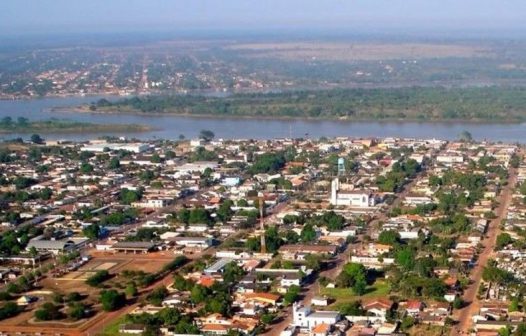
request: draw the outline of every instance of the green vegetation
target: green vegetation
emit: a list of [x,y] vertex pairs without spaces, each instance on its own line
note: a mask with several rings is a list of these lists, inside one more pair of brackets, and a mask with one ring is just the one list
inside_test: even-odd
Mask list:
[[42,305],[41,308],[35,311],[35,318],[42,321],[58,320],[64,317],[64,315],[60,310],[60,306],[58,306],[52,303],[48,302]]
[[383,281],[377,280],[374,284],[368,287],[365,294],[361,295],[354,293],[352,289],[348,288],[321,288],[320,294],[328,296],[336,300],[334,301],[333,306],[339,309],[344,307],[345,304],[354,302],[359,299],[366,298],[388,297],[391,288],[387,282]]
[[[150,130],[150,127],[144,125],[130,124],[99,124],[67,120],[57,119],[30,121],[26,118],[20,116],[15,122],[11,117],[7,116],[0,120],[0,133],[62,133],[103,132],[120,132],[124,131],[135,132],[146,131]],[[43,139],[37,134],[33,134],[31,141],[37,144],[43,143]]]
[[2,320],[15,316],[21,311],[17,304],[14,302],[7,302],[1,307],[0,308],[0,320]]
[[91,276],[86,280],[86,284],[87,284],[93,287],[97,287],[98,286],[111,277],[108,271],[106,270],[100,270],[95,273],[95,274]]
[[113,311],[118,309],[124,306],[126,302],[126,298],[125,294],[112,289],[113,290],[105,290],[101,291],[100,296],[100,301],[102,305],[104,311]]
[[226,98],[195,96],[190,95],[180,96],[176,95],[137,97],[125,99],[112,103],[106,100],[100,100],[92,105],[93,110],[132,111],[148,113],[173,113],[195,115],[274,117],[319,118],[378,119],[433,120],[460,120],[517,121],[526,119],[526,87],[495,87],[480,87],[467,88],[418,87],[375,89],[343,89],[273,93],[236,94]]
[[402,160],[394,163],[391,170],[384,176],[378,176],[376,182],[381,191],[388,192],[396,192],[400,190],[403,185],[407,182],[407,178],[413,177],[419,172],[421,168],[417,161],[411,159],[406,160]]

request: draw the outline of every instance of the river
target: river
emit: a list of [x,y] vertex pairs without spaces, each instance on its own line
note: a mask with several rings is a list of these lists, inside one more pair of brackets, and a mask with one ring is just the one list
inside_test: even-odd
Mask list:
[[[94,101],[99,97],[67,97],[63,98],[47,98],[27,100],[0,100],[0,118],[10,116],[15,119],[20,116],[33,120],[56,118],[104,124],[142,124],[149,125],[155,130],[141,133],[118,133],[110,135],[133,137],[141,139],[178,139],[181,134],[188,138],[196,137],[202,128],[212,130],[218,138],[246,138],[263,139],[306,136],[316,138],[323,136],[330,137],[340,136],[363,137],[398,137],[421,138],[456,139],[463,130],[469,131],[476,140],[488,139],[494,141],[526,143],[526,124],[513,123],[495,124],[488,124],[433,122],[383,122],[379,121],[361,122],[322,120],[270,120],[230,118],[200,118],[156,115],[150,116],[127,114],[111,114],[67,112],[50,111],[54,107],[62,107],[75,106]],[[106,134],[94,133],[84,133],[80,134],[46,134],[42,136],[47,139],[84,140],[93,139]],[[8,139],[19,137],[28,138],[27,134],[0,135],[0,139]]]

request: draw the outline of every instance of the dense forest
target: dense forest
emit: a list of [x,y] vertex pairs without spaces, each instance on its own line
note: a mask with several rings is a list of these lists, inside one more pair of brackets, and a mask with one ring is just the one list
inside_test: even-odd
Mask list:
[[364,120],[401,119],[406,120],[460,120],[483,121],[519,121],[526,120],[526,87],[493,87],[459,88],[426,87],[391,88],[383,89],[343,89],[270,93],[235,94],[227,97],[209,97],[193,95],[168,95],[137,97],[129,98],[113,102],[103,99],[93,103],[89,107],[91,111],[110,111],[156,113],[173,113],[189,115],[240,116],[265,117],[312,118],[334,118]]

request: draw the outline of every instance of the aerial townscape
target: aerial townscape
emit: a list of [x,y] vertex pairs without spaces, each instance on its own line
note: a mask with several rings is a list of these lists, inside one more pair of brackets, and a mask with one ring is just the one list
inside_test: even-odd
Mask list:
[[0,336],[526,336],[526,20],[525,0],[369,0],[365,1],[315,0],[1,0],[0,5]]
[[524,278],[526,167],[522,146],[474,141],[466,134],[457,141],[393,138],[286,138],[270,140],[215,139],[213,131],[203,130],[199,139],[139,142],[133,139],[115,138],[77,142],[39,139],[39,143],[9,141],[0,154],[2,174],[1,187],[1,288],[0,332],[69,335],[121,334],[291,335],[442,335],[468,329],[479,335],[508,328],[525,328]]

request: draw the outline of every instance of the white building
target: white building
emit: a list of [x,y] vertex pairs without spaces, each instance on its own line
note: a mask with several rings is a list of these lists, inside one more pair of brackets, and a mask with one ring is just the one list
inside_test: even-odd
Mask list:
[[443,153],[445,154],[441,154],[436,157],[437,162],[443,163],[447,164],[460,163],[464,162],[464,158],[461,154],[451,153]]
[[113,151],[118,150],[123,150],[136,153],[140,153],[145,151],[149,148],[149,144],[139,143],[91,143],[93,144],[88,144],[84,146],[79,150],[83,151],[98,152],[103,152],[107,150]]
[[335,311],[321,311],[317,312],[312,310],[310,307],[306,307],[301,304],[297,302],[293,304],[293,320],[292,324],[295,326],[305,330],[310,330],[314,327],[323,323],[329,325],[333,325],[339,321],[340,321],[341,317],[339,313]]
[[335,178],[331,184],[331,191],[330,204],[337,206],[347,206],[364,208],[373,207],[376,205],[375,197],[371,192],[364,190],[358,190],[340,191],[340,186],[339,179]]

